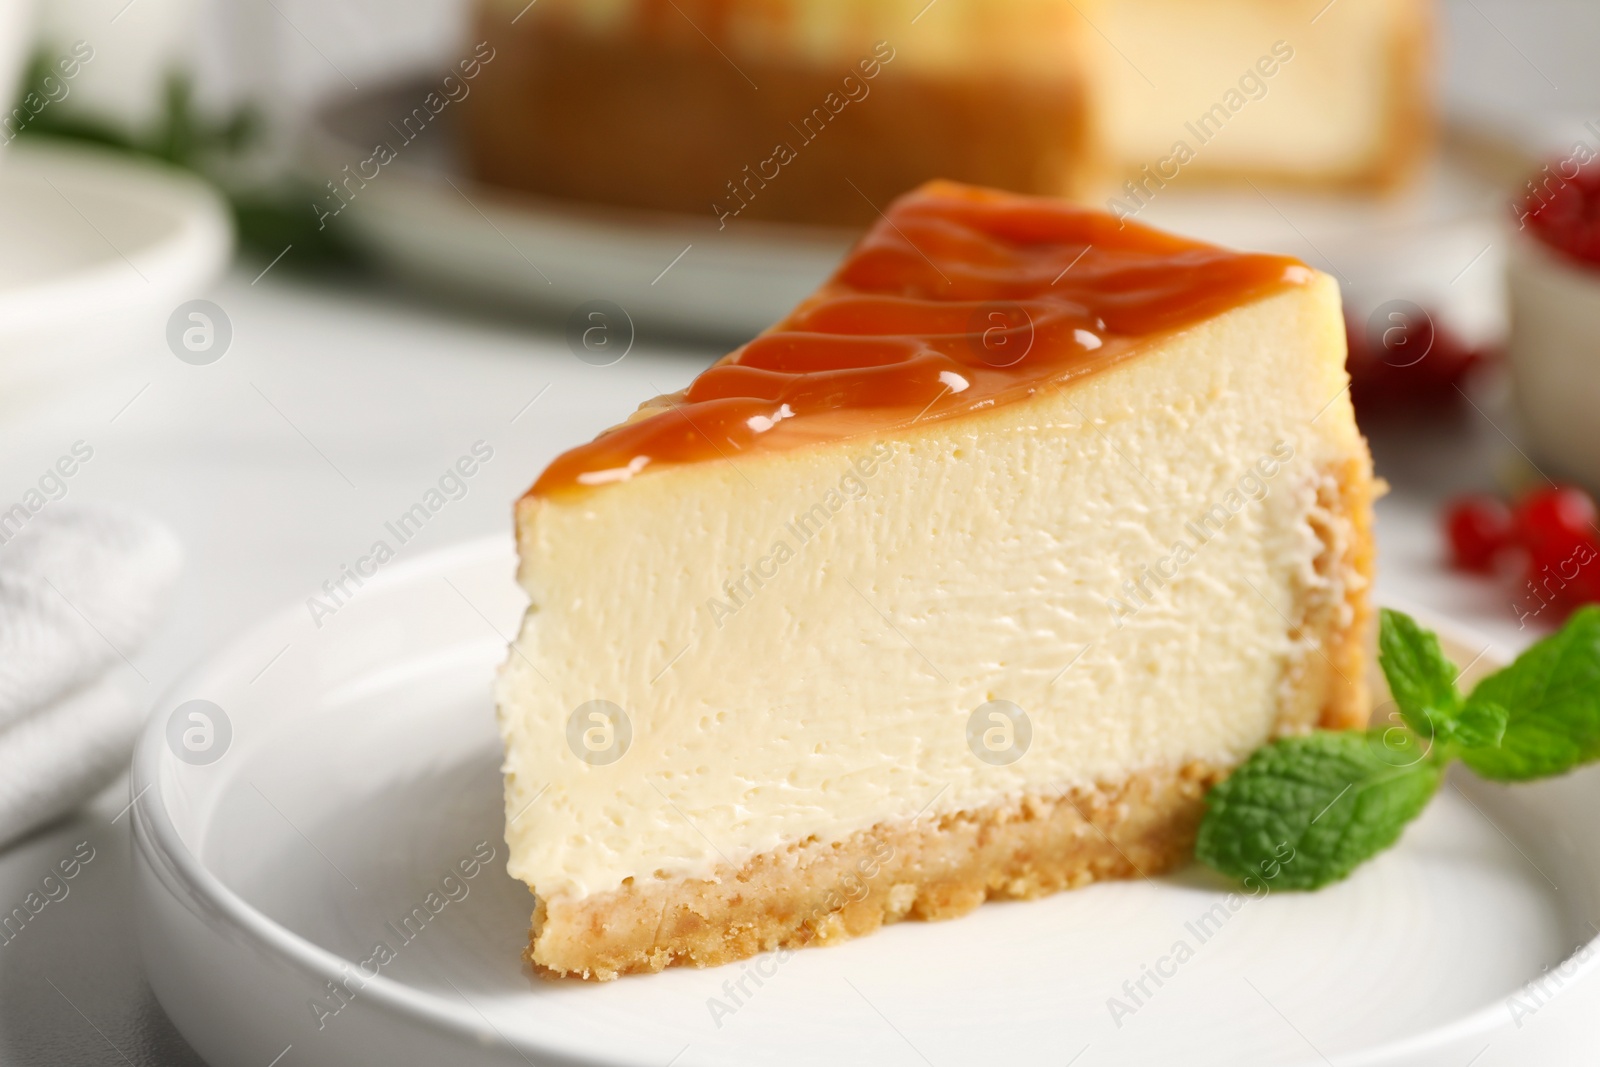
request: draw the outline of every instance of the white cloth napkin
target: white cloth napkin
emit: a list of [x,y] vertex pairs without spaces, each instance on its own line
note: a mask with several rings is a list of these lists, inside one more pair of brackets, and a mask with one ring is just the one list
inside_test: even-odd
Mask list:
[[30,517],[19,532],[0,523],[0,563],[0,847],[74,808],[105,785],[125,766],[142,719],[142,705],[124,692],[124,677],[133,670],[127,660],[147,638],[164,610],[181,566],[181,548],[169,531],[146,518],[106,508],[59,504]]

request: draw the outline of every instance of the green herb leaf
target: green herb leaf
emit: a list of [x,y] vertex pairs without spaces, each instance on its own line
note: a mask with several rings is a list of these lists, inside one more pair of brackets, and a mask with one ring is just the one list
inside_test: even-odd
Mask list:
[[1494,704],[1509,714],[1499,745],[1470,748],[1461,753],[1463,761],[1482,777],[1513,782],[1561,774],[1600,755],[1600,607],[1588,606],[1575,613],[1562,630],[1532,646],[1509,666],[1482,680],[1468,699],[1468,707],[1474,710]]
[[1448,741],[1463,750],[1493,749],[1501,744],[1511,716],[1506,708],[1488,699],[1470,699],[1452,726]]
[[1393,697],[1407,725],[1422,738],[1442,738],[1451,735],[1462,706],[1462,699],[1455,685],[1458,669],[1444,654],[1435,634],[1422,628],[1407,614],[1383,608],[1380,613],[1380,662]]
[[[232,202],[240,246],[258,256],[263,266],[294,246],[279,271],[358,267],[364,263],[357,247],[345,238],[345,229],[320,226],[313,207],[326,193],[312,182],[290,177],[257,180],[250,151],[266,141],[265,117],[251,106],[218,117],[199,105],[189,76],[175,71],[166,78],[162,114],[137,130],[81,116],[74,110],[49,107],[40,110],[21,128],[20,136],[71,139],[138,156],[160,160],[192,171],[216,185]],[[35,51],[22,91],[49,98],[47,78],[54,79],[55,48],[46,46]]]
[[1359,864],[1396,842],[1405,826],[1423,810],[1441,782],[1442,766],[1425,755],[1417,741],[1400,731],[1375,730],[1370,732],[1327,732],[1279,740],[1262,747],[1207,795],[1207,811],[1200,828],[1195,855],[1217,871],[1248,882],[1280,889],[1314,889],[1346,877]]
[[1360,732],[1328,732],[1277,741],[1263,747],[1209,793],[1196,847],[1197,858],[1252,887],[1312,889],[1343,878],[1361,862],[1394,843],[1437,790],[1448,762],[1457,756],[1485,778],[1513,781],[1558,775],[1600,757],[1600,604],[1579,610],[1558,633],[1534,645],[1508,667],[1484,679],[1464,701],[1454,687],[1455,668],[1443,654],[1435,637],[1400,612],[1383,611],[1380,658],[1404,723]]

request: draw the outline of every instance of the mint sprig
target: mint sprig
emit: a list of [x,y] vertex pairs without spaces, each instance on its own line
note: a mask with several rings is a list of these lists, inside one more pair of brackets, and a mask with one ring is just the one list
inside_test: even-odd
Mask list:
[[1313,889],[1347,876],[1357,865],[1396,842],[1405,825],[1421,812],[1441,782],[1441,766],[1425,756],[1413,738],[1398,747],[1389,747],[1381,730],[1318,733],[1281,740],[1258,749],[1239,769],[1209,792],[1195,852],[1207,865],[1250,884],[1269,879],[1273,888]]
[[1379,659],[1395,701],[1406,724],[1419,736],[1431,739],[1442,733],[1450,734],[1464,704],[1454,682],[1459,670],[1444,654],[1436,635],[1424,629],[1407,615],[1385,609],[1381,614]]
[[1496,705],[1507,713],[1504,734],[1497,745],[1464,751],[1462,761],[1482,777],[1506,781],[1520,781],[1559,775],[1600,756],[1600,607],[1588,606],[1576,613],[1559,632],[1535,644],[1510,666],[1485,678],[1472,693],[1468,704]]
[[1500,745],[1510,717],[1504,705],[1478,689],[1465,700],[1455,685],[1460,669],[1445,656],[1436,635],[1422,627],[1406,614],[1383,608],[1380,614],[1379,660],[1404,724],[1442,759]]
[[1372,856],[1391,846],[1437,791],[1449,763],[1458,758],[1483,777],[1511,782],[1558,775],[1600,757],[1600,607],[1589,606],[1576,613],[1562,630],[1540,642],[1463,697],[1455,683],[1459,671],[1444,654],[1436,637],[1401,612],[1381,612],[1380,660],[1401,721],[1363,731],[1326,731],[1278,740],[1263,746],[1208,794],[1196,846],[1196,857],[1216,870],[1251,885],[1269,882],[1272,888],[1314,889],[1341,879]]

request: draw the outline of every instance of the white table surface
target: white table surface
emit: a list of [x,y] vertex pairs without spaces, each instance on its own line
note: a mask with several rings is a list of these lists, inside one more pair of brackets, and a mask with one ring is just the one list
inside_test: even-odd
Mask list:
[[[481,438],[497,450],[463,499],[444,509],[402,554],[508,528],[509,504],[561,445],[584,439],[651,393],[680,386],[714,351],[641,345],[621,364],[600,370],[578,362],[555,331],[509,322],[491,323],[361,285],[296,282],[276,270],[252,286],[259,263],[231,275],[209,295],[229,313],[236,331],[232,350],[213,367],[190,367],[171,356],[158,330],[126,338],[126,372],[74,385],[72,394],[26,405],[0,392],[0,505],[9,506],[78,438],[92,443],[96,456],[71,483],[68,499],[122,501],[170,522],[189,546],[189,566],[171,619],[149,648],[132,658],[140,675],[129,680],[153,708],[177,674],[265,612],[305,598],[380,535],[383,521],[413,502],[450,462]],[[127,786],[118,782],[83,813],[0,853],[0,910],[9,911],[80,841],[97,851],[70,891],[0,949],[0,1064],[185,1065],[200,1062],[168,1023],[144,981],[130,927]],[[1445,6],[1444,93],[1455,110],[1508,118],[1528,136],[1594,114],[1600,88],[1592,53],[1600,12],[1589,0],[1450,0]],[[1525,643],[1505,589],[1452,576],[1440,564],[1435,511],[1444,494],[1491,481],[1490,473],[1511,451],[1498,432],[1475,413],[1451,428],[1372,429],[1379,468],[1396,488],[1379,506],[1380,596],[1447,613],[1510,649]],[[305,97],[344,87],[319,51],[307,47],[286,86]],[[295,15],[338,15],[337,4],[295,3]],[[417,39],[432,42],[432,24],[416,23]]]
[[[172,525],[188,547],[187,569],[166,627],[133,661],[132,686],[152,705],[185,668],[263,614],[305,598],[352,561],[479,439],[495,448],[463,498],[448,505],[399,554],[404,559],[455,541],[509,530],[510,506],[561,443],[579,441],[620,417],[657,388],[676,389],[714,353],[637,349],[617,366],[596,369],[572,357],[558,332],[453,315],[407,298],[335,283],[307,283],[271,275],[251,286],[257,266],[205,294],[226,310],[235,331],[229,352],[213,366],[195,367],[175,359],[160,334],[127,338],[127,368],[20,409],[0,397],[0,497],[10,505],[76,440],[87,441],[95,455],[69,483],[68,501],[116,502],[138,507]],[[129,845],[126,782],[109,789],[86,813],[0,853],[0,898],[8,912],[79,842],[89,841],[97,853],[62,901],[51,905],[0,951],[0,1063],[178,1064],[199,1062],[163,1016],[143,978],[129,921]]]
[[[132,684],[159,714],[161,695],[180,672],[266,612],[304,599],[358,555],[458,457],[481,439],[495,449],[463,499],[448,504],[401,553],[403,559],[454,541],[509,530],[510,503],[561,446],[587,438],[650,394],[679,387],[716,353],[713,349],[641,343],[619,365],[596,369],[573,357],[558,331],[527,322],[492,321],[367,283],[301,280],[276,271],[252,286],[255,268],[231,274],[209,294],[233,320],[233,346],[219,363],[199,368],[176,360],[159,334],[128,337],[125,369],[9,411],[0,398],[0,503],[15,500],[77,439],[91,442],[95,456],[70,483],[68,500],[121,502],[169,522],[189,548],[187,570],[171,618],[149,647],[133,657]],[[0,906],[8,910],[81,841],[97,852],[64,899],[46,909],[0,952],[0,1063],[183,1064],[200,1062],[162,1014],[142,975],[130,922],[127,790],[118,782],[83,813],[0,853]],[[1449,428],[1378,435],[1379,467],[1396,485],[1380,508],[1381,594],[1448,613],[1510,648],[1523,642],[1505,590],[1449,575],[1439,563],[1435,503],[1445,492],[1486,482],[1504,444],[1496,431],[1475,416]]]

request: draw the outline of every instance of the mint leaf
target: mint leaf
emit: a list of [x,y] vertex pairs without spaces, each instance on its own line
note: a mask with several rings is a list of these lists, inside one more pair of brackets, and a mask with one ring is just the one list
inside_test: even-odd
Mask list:
[[1266,744],[1208,793],[1195,850],[1198,859],[1254,888],[1314,889],[1347,876],[1360,863],[1393,844],[1438,789],[1447,765],[1458,756],[1484,778],[1514,781],[1557,775],[1600,757],[1600,604],[1576,612],[1561,631],[1534,645],[1509,666],[1485,679],[1464,701],[1454,686],[1455,668],[1444,655],[1436,638],[1400,612],[1383,611],[1379,655],[1403,721],[1364,732],[1323,732]]
[[1365,732],[1325,732],[1275,741],[1261,748],[1209,793],[1196,847],[1196,857],[1225,875],[1279,889],[1314,889],[1346,877],[1356,866],[1396,842],[1406,824],[1422,811],[1442,780],[1442,765],[1426,757],[1412,737],[1394,744],[1393,730]]
[[1470,710],[1493,704],[1509,713],[1499,745],[1470,748],[1460,754],[1464,762],[1483,778],[1517,781],[1558,775],[1600,755],[1600,607],[1588,606],[1576,613],[1560,631],[1532,646],[1509,666],[1483,680],[1466,701]]
[[1496,748],[1501,744],[1511,716],[1506,708],[1485,698],[1469,700],[1451,727],[1447,740],[1458,748],[1467,750]]
[[1408,615],[1385,608],[1380,611],[1379,659],[1391,692],[1407,725],[1422,738],[1441,738],[1451,735],[1463,700],[1454,685],[1459,670],[1444,654],[1435,634],[1422,628]]

